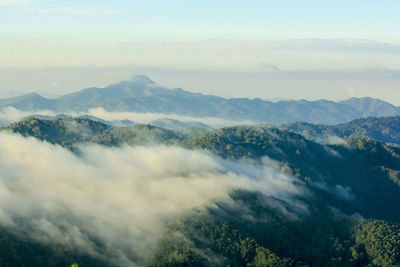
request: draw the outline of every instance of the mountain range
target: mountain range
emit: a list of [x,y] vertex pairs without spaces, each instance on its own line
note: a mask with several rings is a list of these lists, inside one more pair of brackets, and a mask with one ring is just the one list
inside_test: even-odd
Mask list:
[[277,124],[284,123],[290,123],[299,121],[312,123],[331,124],[345,123],[354,119],[376,116],[395,116],[400,115],[400,108],[382,100],[371,98],[354,98],[337,102],[326,100],[309,101],[305,100],[286,100],[275,102],[266,101],[259,98],[252,99],[244,98],[225,98],[217,96],[189,92],[180,88],[168,89],[159,85],[146,76],[142,75],[102,88],[89,88],[73,93],[63,95],[53,99],[48,99],[36,93],[27,94],[17,97],[0,100],[0,108],[8,107],[10,106],[20,110],[27,111],[50,110],[58,113],[79,112],[84,112],[91,108],[101,107],[108,111],[125,111],[129,112],[173,114],[197,117],[215,117],[238,121],[248,121]]
[[[346,139],[352,138],[371,139],[393,146],[400,146],[400,116],[394,116],[392,117],[372,117],[356,119],[349,122],[333,125],[319,124],[315,124],[304,122],[298,122],[275,125],[271,124],[259,124],[258,126],[269,128],[277,128],[282,130],[299,134],[308,139],[319,143],[326,144],[345,143]],[[192,134],[196,132],[199,134],[208,132],[217,129],[203,123],[194,121],[183,121],[167,118],[161,118],[148,122],[149,125],[154,126],[168,130],[176,131],[181,133]],[[87,119],[111,126],[127,126],[138,125],[134,122],[129,120],[118,120],[108,121],[89,115],[73,116],[61,114],[54,116],[48,116],[33,114],[22,119],[22,121],[32,118],[49,121],[59,119]]]

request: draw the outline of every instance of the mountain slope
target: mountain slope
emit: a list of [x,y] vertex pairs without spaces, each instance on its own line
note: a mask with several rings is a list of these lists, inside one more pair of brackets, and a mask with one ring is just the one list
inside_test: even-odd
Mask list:
[[357,212],[367,217],[395,221],[400,223],[400,208],[397,204],[400,200],[400,150],[386,145],[373,140],[351,139],[344,145],[323,145],[308,140],[302,136],[297,134],[272,128],[256,126],[239,126],[224,128],[200,134],[184,134],[148,125],[137,125],[126,127],[113,127],[86,119],[59,119],[51,121],[32,119],[14,124],[6,129],[27,136],[31,136],[71,148],[80,143],[96,143],[111,146],[119,146],[123,144],[137,145],[158,143],[167,144],[176,144],[190,149],[205,150],[223,158],[235,161],[253,161],[260,162],[266,156],[280,164],[281,170],[297,177],[302,181],[312,186],[313,190],[325,198],[329,195],[335,199],[332,205],[338,205],[351,213]]
[[51,120],[41,119],[33,117],[23,121],[11,124],[6,130],[26,136],[30,136],[55,144],[61,145],[71,149],[75,146],[84,143],[94,143],[103,144],[111,146],[116,146],[122,144],[145,144],[153,142],[161,142],[167,144],[172,144],[184,138],[180,133],[150,125],[139,124],[125,127],[116,127],[97,121],[86,118],[62,118]]
[[363,97],[365,98],[352,98],[345,101],[340,102],[344,104],[350,106],[355,110],[364,114],[365,114],[364,117],[388,116],[390,116],[397,113],[398,109],[394,106],[386,102],[376,99],[368,97]]
[[36,93],[31,93],[8,99],[0,99],[0,106],[3,107],[11,106],[18,109],[23,110],[28,110],[47,109],[51,110],[55,109],[55,105],[56,101],[52,99],[48,99],[43,97]]
[[346,139],[350,137],[366,139],[373,139],[384,143],[400,145],[400,116],[396,116],[394,117],[372,117],[354,120],[350,122],[336,125],[318,125],[302,122],[298,122],[290,124],[286,124],[279,126],[280,129],[300,134],[311,140],[326,142],[333,138],[331,137],[338,137]]
[[[145,261],[140,265],[161,266],[342,266],[366,266],[370,264],[378,266],[398,266],[400,262],[399,247],[400,197],[400,150],[372,140],[350,139],[346,145],[322,145],[308,140],[297,134],[277,129],[257,126],[239,126],[220,129],[198,135],[184,135],[152,126],[138,125],[127,127],[113,127],[86,119],[73,119],[69,118],[46,121],[33,118],[13,125],[7,129],[14,132],[70,147],[84,143],[98,143],[108,146],[119,146],[124,144],[139,145],[146,143],[144,137],[154,136],[158,143],[179,145],[189,149],[203,150],[229,160],[234,168],[237,162],[250,162],[255,165],[271,164],[285,173],[297,178],[297,187],[306,193],[293,199],[283,199],[264,195],[257,191],[235,190],[231,196],[233,203],[219,203],[201,210],[194,210],[181,218],[172,218],[165,233],[150,258],[150,262]],[[19,247],[26,255],[34,255],[31,262],[42,263],[46,255],[55,255],[53,262],[63,264],[67,262],[81,262],[85,265],[94,266],[93,260],[65,247],[50,246],[44,247],[30,240],[31,247],[11,242],[10,238],[0,239],[0,246],[5,247],[3,261],[10,262],[9,255]],[[37,248],[44,249],[43,257],[34,254]],[[72,123],[75,129],[87,129],[73,132],[66,126]],[[3,229],[6,238],[11,233]]]
[[137,76],[130,80],[121,82],[102,88],[89,88],[73,93],[61,96],[56,99],[47,99],[35,94],[30,94],[14,98],[0,100],[0,108],[9,106],[28,111],[44,109],[48,109],[58,112],[67,112],[71,111],[84,112],[91,108],[101,107],[109,111],[121,111],[146,112],[183,115],[197,117],[217,117],[232,120],[248,120],[269,123],[286,123],[300,121],[315,123],[335,124],[349,121],[358,118],[370,116],[391,116],[400,115],[400,108],[383,101],[371,98],[351,99],[346,101],[336,102],[324,100],[312,101],[301,100],[297,101],[280,101],[275,103],[259,99],[235,98],[228,99],[216,96],[193,93],[180,89],[167,89],[158,85],[146,76]]
[[199,122],[184,122],[172,119],[164,118],[156,120],[155,120],[151,122],[151,126],[152,125],[166,129],[175,130],[180,130],[193,127],[196,128],[207,130],[209,130],[213,129],[213,128],[203,123]]

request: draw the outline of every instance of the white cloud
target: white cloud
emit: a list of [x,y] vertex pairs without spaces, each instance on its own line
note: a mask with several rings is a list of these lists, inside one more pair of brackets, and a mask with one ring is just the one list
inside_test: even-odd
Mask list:
[[29,116],[33,114],[47,116],[54,116],[57,114],[54,112],[49,110],[31,111],[22,111],[10,106],[3,108],[0,112],[0,126],[7,126],[12,123],[15,122],[22,120],[24,118]]
[[127,119],[139,123],[149,123],[155,120],[163,118],[169,118],[174,119],[185,122],[191,122],[195,121],[204,123],[213,127],[217,128],[234,125],[243,124],[253,124],[257,122],[246,120],[238,121],[222,119],[214,117],[196,117],[186,116],[174,114],[150,113],[124,112],[109,112],[102,108],[93,108],[88,110],[87,114],[93,116],[100,118],[107,121],[118,120],[122,120]]
[[[325,135],[323,136],[319,136],[315,138],[315,141],[321,144],[344,145],[348,144],[347,143],[346,140],[342,138],[335,135]],[[311,138],[310,138],[311,140],[313,139]]]
[[[79,116],[90,115],[107,121],[122,120],[130,120],[136,123],[149,123],[155,120],[163,118],[170,118],[185,122],[201,122],[216,128],[241,124],[253,124],[257,122],[245,120],[239,121],[228,120],[211,117],[197,117],[185,116],[173,114],[151,113],[123,112],[109,112],[102,108],[93,108],[85,112],[78,113],[76,112],[71,112],[63,113],[64,115],[75,116]],[[19,121],[27,117],[32,115],[55,116],[61,114],[48,110],[26,111],[22,111],[12,107],[5,107],[0,112],[0,126],[6,126],[11,123]]]
[[[43,242],[64,244],[121,265],[142,264],[141,259],[147,255],[165,230],[165,223],[171,218],[175,218],[197,209],[213,206],[216,201],[231,201],[230,194],[235,189],[257,190],[267,195],[290,200],[292,195],[302,194],[291,178],[281,173],[271,165],[260,167],[229,162],[198,152],[167,146],[108,148],[95,145],[81,148],[83,152],[78,156],[59,146],[55,146],[32,138],[24,138],[18,135],[0,133],[0,219],[0,225],[12,227],[18,232],[32,237]],[[92,240],[99,240],[104,245],[101,249]]]

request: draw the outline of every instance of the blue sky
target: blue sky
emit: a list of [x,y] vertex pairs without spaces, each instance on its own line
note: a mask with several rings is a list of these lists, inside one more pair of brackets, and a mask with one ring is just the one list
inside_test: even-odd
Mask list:
[[398,33],[400,1],[350,0],[323,1],[319,0],[245,1],[206,0],[198,1],[188,0],[108,1],[100,0],[62,1],[30,0],[0,0],[0,14],[2,22],[0,28],[2,38],[49,38],[103,40],[111,39],[148,40],[207,39],[211,38],[246,39],[289,39],[308,38],[371,39],[383,41],[399,41]]
[[[317,0],[246,1],[204,0],[200,1],[186,0],[109,1],[99,0],[0,0],[0,98],[7,91],[23,92],[39,90],[60,94],[81,89],[88,86],[102,86],[130,77],[135,74],[148,74],[162,84],[207,93],[232,97],[275,97],[316,99],[320,98],[341,99],[353,96],[370,96],[383,98],[400,104],[400,34],[400,1],[380,0],[344,0],[329,1]],[[99,73],[97,78],[89,73]],[[251,88],[242,88],[251,83]],[[53,76],[45,78],[51,72]]]

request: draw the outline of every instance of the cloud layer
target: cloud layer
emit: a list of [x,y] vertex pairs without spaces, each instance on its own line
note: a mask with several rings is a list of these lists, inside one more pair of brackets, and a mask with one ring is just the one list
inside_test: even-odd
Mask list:
[[48,110],[32,111],[22,111],[12,107],[5,107],[7,108],[3,108],[0,112],[0,126],[7,126],[12,123],[17,122],[23,119],[24,118],[34,114],[36,115],[49,116],[56,116],[57,114],[52,111]]
[[139,123],[149,123],[155,120],[165,118],[169,118],[185,122],[195,122],[193,121],[204,123],[210,126],[217,128],[235,125],[242,124],[253,124],[257,122],[247,120],[237,121],[233,120],[229,120],[213,117],[195,117],[172,114],[152,113],[121,112],[109,112],[102,108],[93,108],[88,110],[87,114],[108,121],[118,120],[122,120],[127,119]]
[[81,147],[82,153],[78,156],[61,147],[13,134],[0,133],[0,224],[14,229],[39,241],[66,245],[98,257],[102,257],[120,265],[138,264],[151,250],[165,230],[165,224],[169,219],[186,214],[192,210],[213,207],[215,202],[222,201],[231,202],[230,193],[236,189],[256,190],[268,195],[286,199],[301,192],[293,183],[292,178],[282,174],[271,164],[266,161],[266,166],[260,167],[229,162],[198,152],[175,147],[164,146],[108,148],[95,145],[91,146]]
[[[253,124],[257,122],[245,120],[240,121],[228,120],[211,117],[193,117],[173,114],[151,113],[123,112],[109,112],[102,108],[93,108],[81,113],[73,112],[62,113],[65,115],[74,116],[79,116],[90,115],[109,122],[121,120],[130,120],[136,123],[143,123],[148,124],[158,119],[167,118],[178,120],[184,122],[200,122],[208,125],[217,128],[241,124]],[[61,115],[53,111],[48,110],[26,111],[22,111],[9,106],[0,110],[0,126],[7,126],[13,122],[17,122],[27,117],[33,115],[52,116]]]

